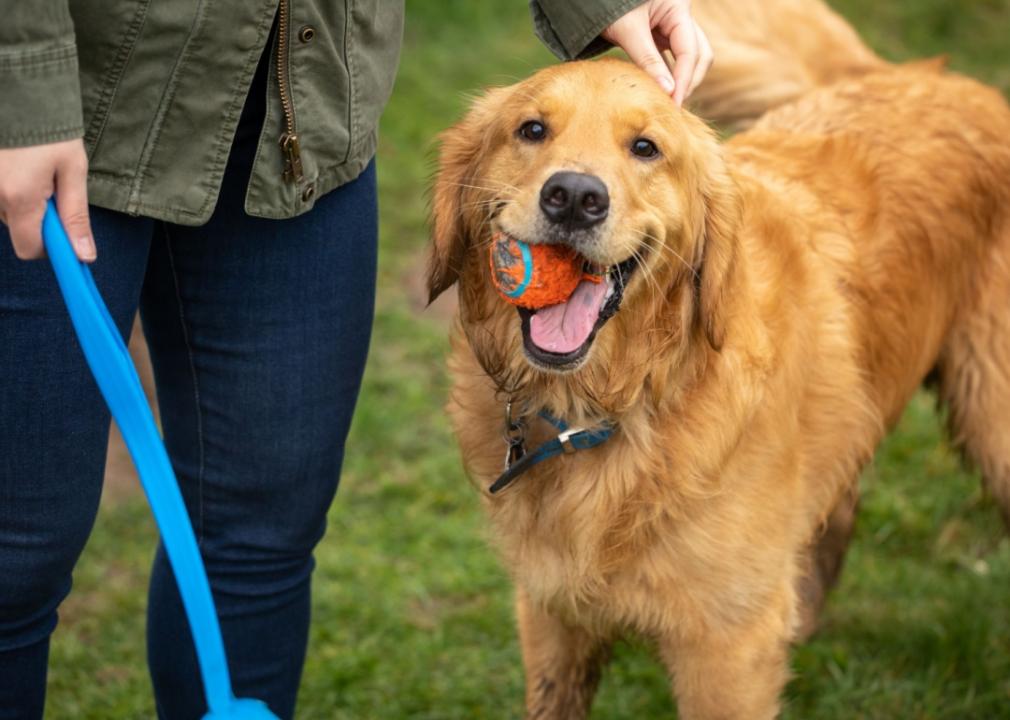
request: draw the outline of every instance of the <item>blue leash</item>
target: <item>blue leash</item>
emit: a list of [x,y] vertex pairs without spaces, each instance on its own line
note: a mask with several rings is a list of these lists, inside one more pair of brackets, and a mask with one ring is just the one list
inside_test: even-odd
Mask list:
[[264,703],[254,699],[236,699],[233,695],[224,646],[207,576],[175,476],[136,372],[124,343],[94,283],[89,268],[77,259],[60,221],[54,203],[49,200],[43,222],[43,234],[45,247],[87,362],[121,432],[138,472],[174,573],[193,637],[209,709],[203,720],[277,720]]

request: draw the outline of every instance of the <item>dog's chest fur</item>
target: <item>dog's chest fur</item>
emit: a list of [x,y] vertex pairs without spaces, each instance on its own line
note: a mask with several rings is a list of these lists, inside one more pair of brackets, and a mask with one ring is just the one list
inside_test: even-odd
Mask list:
[[[752,604],[782,590],[782,577],[793,579],[800,570],[793,549],[802,547],[877,438],[855,430],[868,427],[862,382],[852,354],[843,307],[829,284],[819,283],[805,308],[810,326],[798,321],[789,325],[793,332],[803,333],[810,350],[770,365],[759,355],[725,349],[680,410],[639,409],[622,417],[618,433],[597,449],[549,459],[523,475],[501,494],[485,498],[494,540],[516,582],[532,600],[574,623],[606,633],[630,628],[650,634],[667,632],[689,618],[728,623],[750,612]],[[503,401],[459,332],[449,364],[454,384],[449,408],[470,477],[485,489],[503,469]],[[531,448],[551,435],[550,427],[536,420],[529,439]],[[817,387],[817,403],[809,403],[797,388]],[[762,347],[760,337],[747,337],[747,347]],[[783,523],[782,506],[797,508]],[[830,376],[819,376],[818,367],[832,367]],[[826,321],[841,310],[843,318]]]

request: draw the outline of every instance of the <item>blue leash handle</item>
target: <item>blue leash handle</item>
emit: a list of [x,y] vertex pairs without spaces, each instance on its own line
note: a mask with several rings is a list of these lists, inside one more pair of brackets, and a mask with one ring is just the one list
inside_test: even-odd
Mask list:
[[89,367],[118,425],[138,472],[175,576],[194,642],[209,710],[203,720],[277,720],[265,704],[256,699],[236,699],[233,695],[224,646],[209,584],[193,530],[170,462],[128,351],[95,285],[89,269],[77,259],[60,221],[54,203],[49,200],[43,222],[44,244]]

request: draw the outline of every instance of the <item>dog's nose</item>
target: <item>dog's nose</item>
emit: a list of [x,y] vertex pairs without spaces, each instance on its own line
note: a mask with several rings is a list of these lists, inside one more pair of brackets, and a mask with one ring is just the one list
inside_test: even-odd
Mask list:
[[540,205],[547,218],[554,223],[566,225],[573,229],[583,229],[593,226],[606,218],[609,207],[609,195],[605,185],[597,176],[576,172],[562,171],[554,174],[543,185],[540,195]]

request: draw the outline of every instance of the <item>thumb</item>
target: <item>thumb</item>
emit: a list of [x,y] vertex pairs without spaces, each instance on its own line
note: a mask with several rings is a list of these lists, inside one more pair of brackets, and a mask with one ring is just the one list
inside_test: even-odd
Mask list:
[[56,181],[56,202],[61,221],[78,258],[85,263],[96,260],[97,254],[90,223],[87,195],[87,160],[82,148],[82,155],[65,159],[57,168]]

